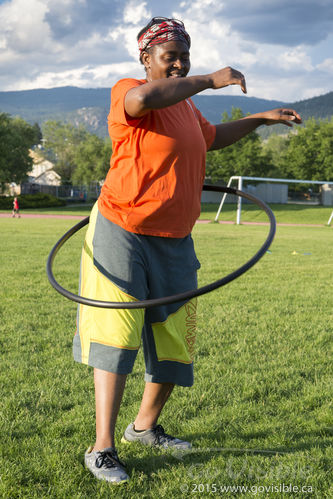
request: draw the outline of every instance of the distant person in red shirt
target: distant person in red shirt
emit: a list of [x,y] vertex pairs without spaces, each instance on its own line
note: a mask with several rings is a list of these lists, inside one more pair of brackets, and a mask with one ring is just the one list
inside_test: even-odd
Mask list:
[[19,218],[21,217],[19,211],[19,205],[17,197],[14,197],[13,204],[12,217],[16,218],[16,213],[18,217]]

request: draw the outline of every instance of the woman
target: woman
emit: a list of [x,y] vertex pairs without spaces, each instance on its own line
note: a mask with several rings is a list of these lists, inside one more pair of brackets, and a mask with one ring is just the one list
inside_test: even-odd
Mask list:
[[[253,115],[234,122],[212,125],[201,114],[190,99],[192,95],[209,88],[217,89],[236,84],[246,93],[245,77],[233,68],[225,68],[207,75],[187,76],[190,69],[190,38],[181,20],[154,18],[138,35],[140,60],[146,70],[146,79],[122,79],[112,88],[109,130],[113,145],[111,166],[97,204],[93,209],[82,255],[81,274],[81,295],[109,301],[132,301],[171,295],[197,287],[196,272],[200,265],[194,253],[191,230],[200,212],[200,200],[205,171],[206,150],[223,148],[235,142],[260,125],[301,123],[300,115],[289,109],[279,109]],[[127,374],[131,372],[142,336],[146,369],[144,393],[137,418],[126,428],[122,442],[137,441],[147,445],[188,449],[191,444],[169,435],[156,422],[175,385],[191,386],[193,382],[193,355],[195,336],[196,299],[187,302],[141,310],[109,310],[79,306],[78,329],[74,339],[74,359],[94,367],[96,410],[96,442],[85,454],[85,464],[97,478],[117,483],[128,480],[124,464],[119,460],[115,447],[114,432]]]
[[12,218],[13,217],[17,216],[16,215],[17,213],[18,217],[19,218],[20,218],[19,207],[19,205],[17,197],[14,197],[13,202]]

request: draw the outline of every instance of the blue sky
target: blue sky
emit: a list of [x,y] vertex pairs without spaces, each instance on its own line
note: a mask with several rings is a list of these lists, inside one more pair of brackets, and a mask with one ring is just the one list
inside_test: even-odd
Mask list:
[[[176,17],[183,20],[192,38],[191,57],[192,66],[190,74],[205,74],[226,66],[231,66],[243,72],[246,78],[249,96],[281,100],[290,102],[323,94],[333,90],[333,0],[218,0],[170,1],[150,0],[145,1],[129,0],[0,0],[0,90],[18,90],[72,85],[82,87],[111,87],[118,79],[129,76],[144,77],[143,69],[138,60],[136,33],[154,16]],[[231,87],[218,93],[241,95],[239,87]]]

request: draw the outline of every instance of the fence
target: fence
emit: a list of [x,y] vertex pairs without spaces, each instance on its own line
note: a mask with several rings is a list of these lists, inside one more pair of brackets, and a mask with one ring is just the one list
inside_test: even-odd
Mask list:
[[58,186],[48,185],[29,183],[22,183],[21,186],[21,194],[33,194],[40,193],[49,194],[55,196],[59,198],[63,198],[69,200],[84,201],[88,199],[97,199],[100,193],[101,187],[99,184],[92,184],[88,186],[78,186],[62,185]]

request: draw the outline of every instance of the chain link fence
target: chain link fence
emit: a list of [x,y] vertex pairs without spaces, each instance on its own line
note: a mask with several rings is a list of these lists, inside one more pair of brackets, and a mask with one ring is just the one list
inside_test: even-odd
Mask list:
[[59,198],[65,199],[68,201],[77,201],[96,200],[100,193],[101,187],[98,183],[87,186],[78,186],[62,185],[58,186],[50,185],[46,185],[34,183],[22,183],[21,186],[21,194],[30,194],[43,193],[52,195]]

